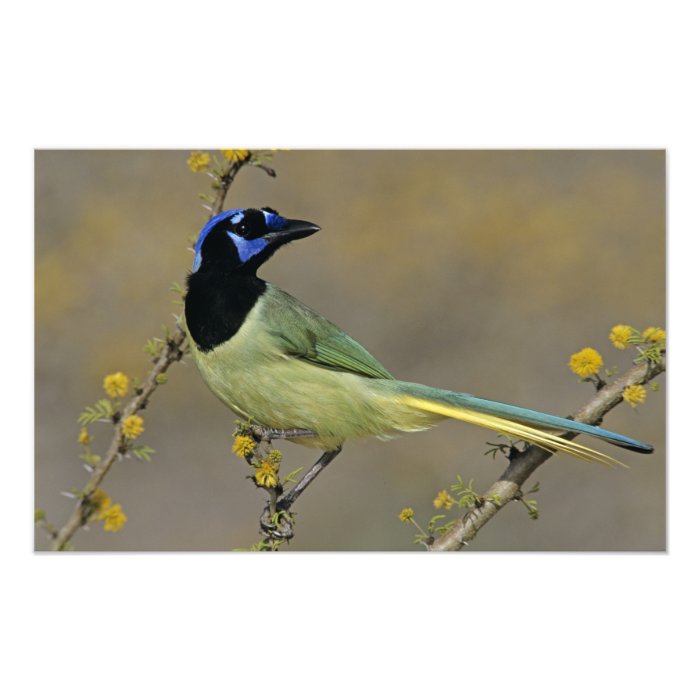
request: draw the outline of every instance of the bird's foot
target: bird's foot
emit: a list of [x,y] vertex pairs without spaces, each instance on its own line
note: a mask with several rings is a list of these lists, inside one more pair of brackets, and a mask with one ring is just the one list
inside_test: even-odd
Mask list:
[[269,504],[265,508],[260,519],[260,524],[261,532],[265,537],[278,543],[283,542],[287,542],[293,538],[294,534],[294,520],[292,514],[284,510],[276,509],[273,515],[271,513]]
[[310,430],[298,428],[286,429],[277,429],[269,428],[257,425],[251,425],[250,427],[254,437],[261,441],[270,441],[276,439],[290,439],[308,437],[316,437],[316,433]]
[[282,499],[277,502],[276,508],[278,512],[287,512],[294,502],[309,485],[321,472],[340,452],[342,448],[338,446],[337,450],[325,451],[317,461],[302,478]]

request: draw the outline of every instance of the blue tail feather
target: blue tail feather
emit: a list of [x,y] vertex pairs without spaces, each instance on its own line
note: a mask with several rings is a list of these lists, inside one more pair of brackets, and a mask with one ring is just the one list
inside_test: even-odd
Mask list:
[[467,394],[433,388],[416,384],[404,383],[404,388],[414,395],[440,401],[447,404],[480,412],[486,414],[508,419],[538,428],[567,431],[589,435],[626,449],[641,453],[652,453],[654,449],[652,445],[594,426],[529,409],[480,398]]

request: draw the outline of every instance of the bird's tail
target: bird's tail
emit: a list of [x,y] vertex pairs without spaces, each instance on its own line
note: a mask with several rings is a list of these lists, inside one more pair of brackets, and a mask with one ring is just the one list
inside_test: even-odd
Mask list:
[[494,430],[499,433],[535,444],[550,452],[561,451],[581,459],[600,463],[610,466],[626,466],[617,460],[602,453],[554,434],[548,431],[575,432],[593,436],[620,447],[642,453],[653,453],[653,446],[594,426],[528,409],[483,399],[470,395],[400,381],[398,389],[398,399],[402,404],[421,411],[460,420]]

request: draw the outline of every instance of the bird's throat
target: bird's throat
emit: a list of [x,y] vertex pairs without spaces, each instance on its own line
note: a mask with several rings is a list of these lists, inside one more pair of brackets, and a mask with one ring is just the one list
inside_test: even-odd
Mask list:
[[197,272],[191,275],[188,280],[188,289],[185,299],[185,319],[191,336],[201,352],[208,352],[230,339],[237,333],[247,316],[266,289],[266,282],[252,275],[243,275],[219,269],[200,268]]

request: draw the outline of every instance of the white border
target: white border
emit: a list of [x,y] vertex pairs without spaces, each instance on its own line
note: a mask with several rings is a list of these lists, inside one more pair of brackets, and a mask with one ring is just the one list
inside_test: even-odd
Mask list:
[[[4,198],[3,363],[6,372],[2,419],[5,460],[4,536],[10,550],[3,567],[3,635],[9,643],[6,697],[65,697],[79,693],[111,697],[211,697],[225,693],[248,697],[280,692],[294,697],[421,696],[459,693],[548,697],[656,697],[693,682],[688,636],[698,623],[695,495],[699,493],[693,429],[686,425],[696,411],[692,370],[698,294],[685,285],[698,277],[692,239],[698,232],[697,38],[688,3],[608,2],[492,2],[456,12],[449,3],[267,3],[257,11],[230,3],[166,4],[125,2],[109,7],[86,2],[33,4],[13,11],[1,50],[9,84],[5,91],[7,145],[2,173]],[[122,555],[60,558],[33,555],[29,529],[32,395],[32,149],[36,147],[217,147],[234,141],[250,146],[317,147],[620,147],[669,149],[670,317],[673,369],[670,379],[670,555],[298,555],[292,556]]]

